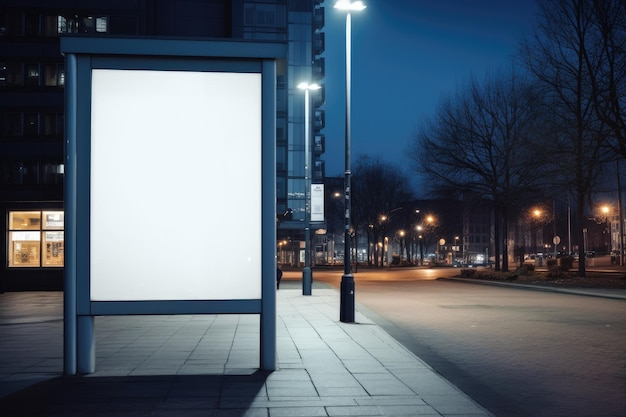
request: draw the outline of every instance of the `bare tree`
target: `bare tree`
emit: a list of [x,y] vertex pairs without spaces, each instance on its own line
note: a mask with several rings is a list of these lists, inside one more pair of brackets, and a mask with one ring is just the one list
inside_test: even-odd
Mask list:
[[353,223],[354,229],[367,233],[370,242],[374,244],[374,257],[376,265],[383,265],[383,253],[379,249],[378,243],[382,242],[388,231],[395,212],[402,209],[402,203],[410,200],[412,196],[409,179],[402,171],[392,164],[384,162],[378,158],[374,159],[366,156],[361,156],[357,161],[354,169],[352,186],[353,190],[352,197]]
[[585,64],[590,75],[593,102],[597,117],[605,123],[609,130],[609,139],[607,143],[617,154],[626,159],[626,3],[622,0],[602,0],[593,3],[592,25],[593,29],[592,36],[596,38],[595,43],[599,46],[592,51],[593,55],[584,54]]
[[508,270],[508,249],[506,235],[509,208],[542,187],[543,176],[539,168],[547,165],[541,163],[537,149],[539,128],[542,118],[541,101],[532,83],[513,71],[509,74],[501,73],[489,76],[481,84],[474,78],[454,96],[442,102],[434,118],[421,126],[410,147],[412,157],[416,163],[416,168],[425,175],[434,192],[443,197],[466,195],[475,195],[478,199],[491,201],[494,213],[494,227],[496,270],[500,270],[500,257],[502,244],[502,270]]
[[[541,84],[544,97],[549,104],[550,116],[546,127],[552,147],[551,152],[559,157],[553,160],[558,166],[564,180],[564,186],[571,190],[576,203],[577,225],[583,225],[586,202],[593,190],[601,165],[607,159],[606,142],[609,136],[606,123],[597,117],[597,110],[602,101],[597,96],[600,88],[597,79],[597,70],[602,67],[604,58],[604,40],[598,34],[594,6],[595,2],[584,0],[546,0],[540,4],[539,24],[533,38],[524,41],[523,54],[527,67]],[[579,262],[579,276],[585,276],[585,263]],[[581,226],[578,232],[578,240],[584,243],[584,234]],[[584,248],[581,244],[579,256],[584,260]]]

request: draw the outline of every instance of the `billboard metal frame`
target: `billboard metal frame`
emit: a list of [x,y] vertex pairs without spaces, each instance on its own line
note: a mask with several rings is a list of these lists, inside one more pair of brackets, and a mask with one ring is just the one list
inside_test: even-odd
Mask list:
[[[66,60],[66,80],[65,85],[66,107],[65,196],[65,219],[64,322],[64,373],[69,375],[95,372],[95,316],[103,315],[202,314],[260,314],[260,369],[276,370],[276,297],[275,162],[276,98],[276,61],[286,57],[286,45],[282,43],[175,39],[61,37],[61,50]],[[96,301],[90,299],[90,185],[92,73],[93,69],[136,69],[160,71],[203,71],[257,73],[261,74],[262,143],[261,148],[261,237],[261,299]]]

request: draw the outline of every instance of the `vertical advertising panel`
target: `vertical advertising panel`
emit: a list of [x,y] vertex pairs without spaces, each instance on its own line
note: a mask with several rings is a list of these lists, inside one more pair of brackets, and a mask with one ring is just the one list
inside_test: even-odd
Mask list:
[[325,213],[324,212],[324,184],[311,184],[311,221],[316,222],[323,222]]
[[261,299],[262,277],[261,224],[262,182],[262,79],[259,73],[92,69],[91,123],[90,230],[90,296],[92,301],[189,300]]

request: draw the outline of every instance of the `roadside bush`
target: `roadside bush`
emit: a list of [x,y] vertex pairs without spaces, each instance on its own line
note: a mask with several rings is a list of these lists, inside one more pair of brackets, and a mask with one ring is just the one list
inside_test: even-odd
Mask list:
[[477,276],[477,271],[476,269],[464,268],[460,270],[460,276],[464,278],[476,278]]
[[479,272],[477,270],[476,278],[481,279],[490,280],[509,281],[513,281],[517,279],[519,275],[515,272],[505,272],[489,270],[483,270]]
[[574,258],[570,256],[567,256],[560,258],[560,266],[563,271],[567,271],[573,268]]
[[524,264],[524,265],[516,269],[514,273],[519,276],[533,275],[535,269],[533,264]]
[[547,271],[547,277],[551,278],[555,278],[559,277],[563,275],[562,271],[558,265],[551,265],[553,266],[548,266]]
[[574,258],[569,256],[558,259],[549,259],[547,263],[547,271],[546,276],[550,278],[556,278],[561,277],[568,273],[573,267]]

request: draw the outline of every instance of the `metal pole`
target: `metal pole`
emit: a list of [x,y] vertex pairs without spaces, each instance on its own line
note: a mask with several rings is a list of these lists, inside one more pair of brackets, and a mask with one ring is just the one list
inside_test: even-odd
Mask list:
[[620,179],[619,160],[616,161],[617,179],[618,204],[619,226],[619,243],[618,247],[619,251],[620,264],[622,267],[625,263],[624,254],[624,217],[622,201],[621,181]]
[[65,375],[75,375],[77,371],[77,284],[76,257],[77,247],[76,243],[77,187],[76,163],[77,159],[77,111],[78,107],[77,78],[77,58],[75,54],[68,54],[66,58],[66,82],[65,86],[66,112],[66,145],[64,189],[65,227],[65,254],[63,304],[63,339],[64,343],[63,352],[63,367]]
[[355,322],[354,302],[355,295],[354,277],[351,272],[351,258],[350,254],[351,246],[350,242],[351,204],[350,139],[350,112],[351,60],[351,14],[349,10],[346,13],[346,102],[345,125],[345,172],[344,189],[345,195],[344,206],[345,210],[344,251],[344,274],[342,275],[340,289],[340,322]]
[[310,248],[310,190],[311,186],[310,163],[310,99],[309,86],[305,90],[305,175],[305,265],[303,269],[303,280],[302,287],[303,295],[311,295],[312,279]]

